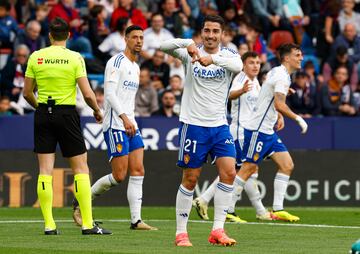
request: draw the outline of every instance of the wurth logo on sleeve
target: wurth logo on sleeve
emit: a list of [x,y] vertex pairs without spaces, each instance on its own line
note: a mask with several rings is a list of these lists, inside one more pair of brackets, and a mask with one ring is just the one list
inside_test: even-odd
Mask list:
[[39,65],[42,64],[43,64],[43,60],[45,60],[43,58],[39,58],[38,57],[37,62]]

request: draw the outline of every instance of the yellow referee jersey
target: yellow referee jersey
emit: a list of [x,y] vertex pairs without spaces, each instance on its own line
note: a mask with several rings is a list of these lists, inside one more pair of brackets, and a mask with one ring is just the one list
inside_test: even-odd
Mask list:
[[61,46],[50,46],[34,52],[31,55],[29,59],[25,76],[36,80],[38,91],[38,103],[47,103],[48,97],[51,96],[55,101],[56,105],[76,105],[76,79],[82,77],[86,77],[87,75],[84,60],[80,54]]

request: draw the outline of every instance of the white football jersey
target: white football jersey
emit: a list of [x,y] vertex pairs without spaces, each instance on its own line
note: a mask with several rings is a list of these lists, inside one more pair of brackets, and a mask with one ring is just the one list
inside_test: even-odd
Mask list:
[[151,27],[144,30],[144,44],[142,49],[148,53],[152,56],[153,56],[156,50],[160,48],[161,42],[174,38],[172,34],[168,29],[162,28],[159,33],[155,33],[153,29]]
[[244,131],[242,126],[244,122],[248,122],[251,117],[254,108],[256,104],[261,88],[261,87],[256,77],[251,81],[248,76],[243,72],[241,72],[234,78],[230,92],[235,91],[242,89],[246,81],[251,86],[251,90],[243,94],[239,97],[231,101],[231,113],[232,121],[230,126],[230,130],[234,140],[244,140]]
[[287,96],[291,81],[290,75],[282,64],[281,66],[275,67],[268,73],[265,81],[262,86],[256,105],[249,121],[243,123],[244,128],[249,130],[258,131],[267,134],[274,134],[274,126],[277,122],[278,114],[275,108],[274,103],[274,96],[276,92],[281,93]]
[[[188,53],[186,47],[192,43],[192,40],[178,39],[174,39],[162,43],[161,48],[163,51],[178,58],[183,62],[185,69],[185,83],[182,97],[180,115],[180,121],[189,124],[206,127],[216,127],[228,124],[226,115],[228,95],[233,77],[242,69],[242,62],[238,53],[227,48],[220,48],[216,54],[211,55],[214,63],[206,67],[201,65],[199,62],[191,63],[192,59]],[[202,46],[198,46],[199,50],[200,56],[204,56],[209,55]]]
[[104,53],[109,52],[110,55],[113,56],[120,53],[125,50],[126,46],[125,38],[118,32],[114,32],[110,34],[109,34],[104,40],[98,47],[99,50]]
[[138,128],[135,118],[134,110],[135,108],[135,98],[139,85],[139,78],[140,70],[138,64],[129,60],[123,53],[114,56],[107,62],[105,70],[104,93],[105,97],[104,106],[104,111],[103,132],[111,128],[122,130],[125,130],[122,119],[118,116],[124,113],[126,114],[130,121],[134,124],[136,129]]

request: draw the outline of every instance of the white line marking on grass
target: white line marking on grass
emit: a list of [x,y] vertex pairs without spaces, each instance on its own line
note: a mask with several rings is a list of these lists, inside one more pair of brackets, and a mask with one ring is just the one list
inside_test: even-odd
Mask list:
[[[281,223],[261,222],[248,222],[243,224],[227,223],[229,225],[257,225],[278,226],[299,227],[322,228],[330,228],[351,229],[360,229],[360,226],[345,226],[337,225],[315,224],[307,224],[285,223]],[[43,223],[43,220],[0,220],[0,224],[16,224],[37,223]],[[127,219],[103,219],[105,220],[100,220],[98,221],[109,222],[128,223],[131,221]],[[148,222],[175,222],[175,220],[153,219],[149,219]],[[189,222],[196,223],[201,223],[210,224],[214,223],[212,221],[190,220],[189,221]],[[63,223],[73,223],[73,220],[56,220],[56,222]]]

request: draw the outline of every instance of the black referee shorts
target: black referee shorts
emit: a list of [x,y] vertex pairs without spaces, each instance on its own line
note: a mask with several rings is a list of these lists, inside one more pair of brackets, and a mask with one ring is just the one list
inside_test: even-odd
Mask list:
[[42,154],[43,153],[54,153],[56,149],[57,143],[59,143],[62,153],[64,157],[71,157],[82,154],[86,151],[84,140],[81,130],[80,123],[80,118],[74,106],[66,105],[61,105],[52,107],[52,113],[49,113],[47,104],[40,104],[35,113],[34,124],[34,152]]

